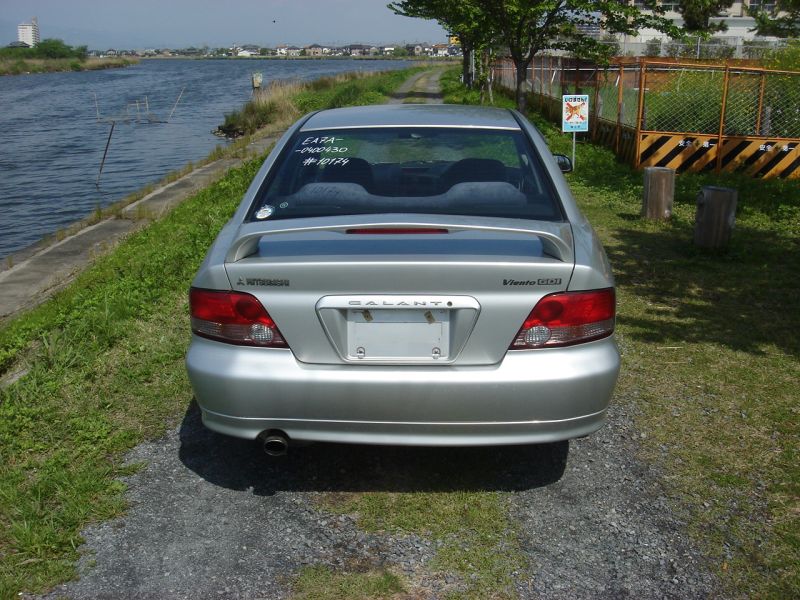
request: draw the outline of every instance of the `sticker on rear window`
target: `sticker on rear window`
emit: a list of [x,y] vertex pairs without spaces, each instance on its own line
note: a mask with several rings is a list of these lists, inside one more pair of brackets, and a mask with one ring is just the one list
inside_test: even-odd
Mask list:
[[266,219],[273,215],[275,208],[271,205],[266,205],[261,208],[256,212],[255,217],[256,219],[261,220]]

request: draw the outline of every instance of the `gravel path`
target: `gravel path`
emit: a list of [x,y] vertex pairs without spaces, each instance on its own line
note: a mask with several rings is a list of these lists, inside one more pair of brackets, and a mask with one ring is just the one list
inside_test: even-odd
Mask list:
[[[685,524],[671,509],[660,486],[660,473],[636,459],[638,434],[622,400],[612,405],[607,426],[591,437],[567,443],[538,446],[479,449],[392,448],[319,444],[293,450],[283,459],[268,459],[253,443],[214,434],[202,426],[196,405],[190,405],[181,424],[162,439],[136,447],[128,461],[147,465],[127,480],[130,509],[127,516],[87,528],[79,567],[80,579],[58,587],[45,598],[167,598],[200,600],[208,598],[287,598],[291,579],[304,565],[321,564],[356,569],[386,565],[401,569],[415,587],[415,598],[441,598],[449,584],[426,569],[436,551],[435,543],[418,537],[368,534],[360,530],[351,517],[331,515],[315,507],[320,494],[331,492],[489,490],[510,492],[512,499],[512,516],[519,529],[521,547],[531,567],[516,577],[518,596],[525,599],[628,598],[704,598],[713,595],[714,582],[696,548],[687,539]],[[399,91],[397,101],[410,96],[437,101],[439,72],[415,77]]]
[[530,560],[532,570],[517,577],[519,598],[702,598],[711,595],[713,581],[703,567],[702,558],[686,539],[684,523],[672,513],[659,488],[657,473],[634,459],[636,439],[629,418],[617,404],[606,427],[592,437],[574,442],[535,447],[481,449],[432,449],[368,447],[320,444],[292,450],[288,457],[268,460],[252,443],[215,434],[202,427],[197,408],[192,404],[179,427],[160,440],[139,446],[129,457],[132,462],[145,462],[147,467],[127,480],[131,506],[128,516],[88,528],[80,568],[81,578],[58,588],[47,598],[287,598],[289,580],[304,564],[319,563],[342,567],[391,565],[400,567],[428,597],[438,598],[446,583],[426,574],[425,566],[436,552],[432,542],[415,537],[385,536],[362,533],[349,516],[334,516],[315,509],[315,498],[326,492],[447,490],[457,488],[510,491],[513,498],[512,516],[519,525],[523,550]]

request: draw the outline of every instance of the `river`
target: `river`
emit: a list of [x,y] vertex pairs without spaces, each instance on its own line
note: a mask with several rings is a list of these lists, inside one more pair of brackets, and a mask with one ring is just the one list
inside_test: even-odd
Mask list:
[[[275,79],[310,79],[347,71],[372,71],[405,68],[407,61],[359,60],[143,60],[137,65],[122,69],[0,77],[0,259],[7,256],[90,214],[98,206],[104,207],[157,180],[169,172],[206,157],[217,145],[226,143],[210,132],[224,120],[224,114],[240,107],[250,97],[252,72],[263,72],[264,85]],[[120,115],[128,108],[134,114],[137,99],[143,113],[145,97],[152,112],[163,119],[167,117],[183,88],[182,96],[168,124],[116,124],[99,186],[94,185],[111,125],[96,120],[95,93],[101,116]]]

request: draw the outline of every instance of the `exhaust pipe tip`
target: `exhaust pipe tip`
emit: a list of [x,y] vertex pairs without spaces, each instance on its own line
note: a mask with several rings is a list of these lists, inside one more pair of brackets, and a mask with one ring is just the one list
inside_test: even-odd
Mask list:
[[281,431],[271,430],[260,433],[258,439],[262,445],[264,452],[269,456],[275,457],[284,456],[287,454],[289,445],[289,440],[287,435]]

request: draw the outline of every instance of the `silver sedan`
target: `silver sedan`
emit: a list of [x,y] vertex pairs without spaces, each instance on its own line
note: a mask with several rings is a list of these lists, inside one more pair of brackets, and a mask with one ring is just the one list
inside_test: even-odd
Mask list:
[[516,111],[461,106],[397,105],[327,110],[305,116],[286,132],[264,163],[239,206],[210,249],[189,291],[193,337],[185,363],[206,427],[228,435],[261,440],[269,454],[281,454],[292,440],[377,444],[470,446],[551,442],[588,435],[602,426],[619,371],[619,355],[614,338],[615,302],[613,275],[598,238],[575,204],[562,172],[571,169],[569,158],[551,155],[541,134]]

